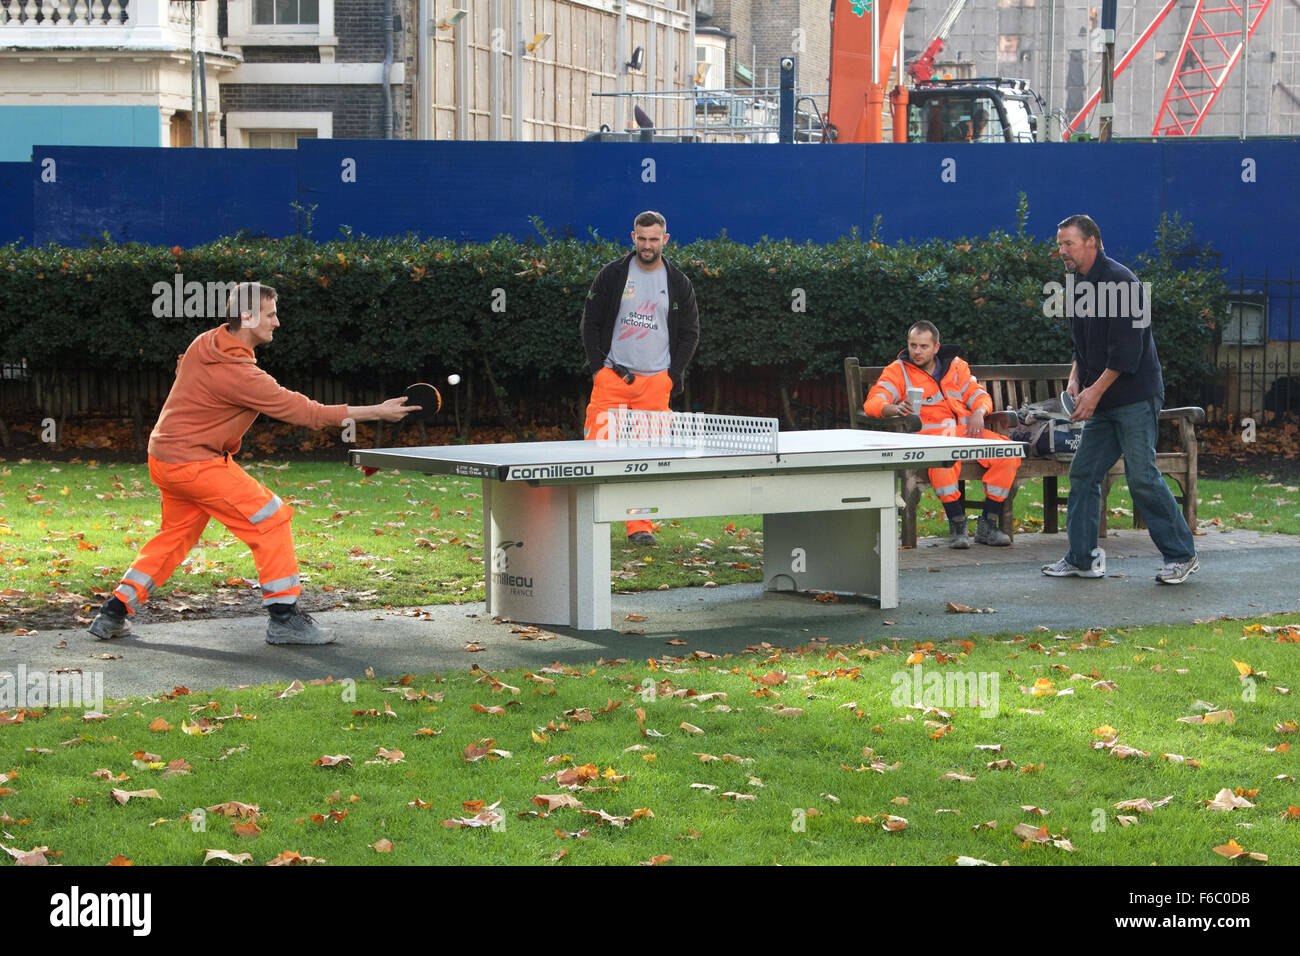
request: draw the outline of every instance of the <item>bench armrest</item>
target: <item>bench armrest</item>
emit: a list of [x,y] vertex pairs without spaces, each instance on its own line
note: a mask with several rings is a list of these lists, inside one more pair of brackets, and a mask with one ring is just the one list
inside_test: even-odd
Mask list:
[[1170,420],[1181,419],[1195,425],[1206,423],[1206,414],[1203,408],[1197,407],[1163,408],[1159,415],[1159,420]]
[[[853,415],[855,427],[871,430],[900,433],[919,433],[923,423],[918,415],[912,415],[878,418],[868,416],[856,409]],[[1005,434],[1010,427],[1019,423],[1019,419],[1014,411],[990,412],[985,418],[986,428]]]
[[985,415],[985,428],[1006,435],[1012,427],[1021,423],[1015,410],[1007,409],[1007,410],[991,412]]
[[880,418],[868,416],[858,410],[853,413],[855,427],[870,430],[901,433],[915,433],[920,432],[922,425],[919,415],[911,415]]

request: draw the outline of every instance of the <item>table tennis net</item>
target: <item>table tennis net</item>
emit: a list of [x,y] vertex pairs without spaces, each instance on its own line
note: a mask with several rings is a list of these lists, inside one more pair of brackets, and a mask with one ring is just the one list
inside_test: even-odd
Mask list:
[[778,422],[776,418],[759,418],[711,414],[638,410],[619,407],[607,411],[605,442],[614,447],[649,447],[702,448],[726,451],[777,454]]

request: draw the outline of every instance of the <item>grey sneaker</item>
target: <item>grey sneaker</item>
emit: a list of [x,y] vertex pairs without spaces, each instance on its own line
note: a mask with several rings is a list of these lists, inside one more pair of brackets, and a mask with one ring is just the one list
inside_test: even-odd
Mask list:
[[633,545],[642,546],[656,546],[657,542],[653,535],[649,532],[641,531],[628,536],[628,542]]
[[1086,578],[1103,578],[1105,573],[1104,565],[1100,568],[1080,568],[1069,563],[1066,559],[1062,558],[1053,564],[1042,566],[1041,570],[1044,575],[1058,577],[1076,576]]
[[88,629],[90,634],[101,640],[108,640],[126,636],[131,633],[131,626],[125,616],[117,616],[101,611],[96,616]]
[[332,643],[335,639],[331,632],[316,625],[309,615],[300,611],[295,608],[292,614],[281,619],[272,616],[267,627],[266,640],[268,644],[283,645],[287,644],[318,645]]
[[1006,547],[1011,545],[1012,541],[1010,536],[1000,530],[996,521],[982,515],[978,519],[977,529],[974,539],[976,543],[997,547]]
[[1155,580],[1160,583],[1175,585],[1183,583],[1192,574],[1196,573],[1199,569],[1199,561],[1198,556],[1194,555],[1186,562],[1169,562],[1165,564],[1161,571],[1156,574]]
[[960,519],[950,519],[950,532],[948,546],[953,549],[969,549],[972,545],[971,539],[968,532],[968,519],[964,517]]

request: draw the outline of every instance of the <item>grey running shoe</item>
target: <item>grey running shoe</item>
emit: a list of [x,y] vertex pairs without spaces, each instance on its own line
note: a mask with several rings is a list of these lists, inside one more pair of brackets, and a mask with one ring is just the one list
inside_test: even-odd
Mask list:
[[649,532],[641,531],[628,536],[628,543],[640,546],[656,546],[657,542],[653,535]]
[[971,539],[968,532],[968,519],[964,517],[960,519],[950,519],[950,532],[948,546],[953,549],[969,549],[972,545]]
[[1099,578],[1104,577],[1105,571],[1104,567],[1094,569],[1090,568],[1086,569],[1077,567],[1069,563],[1066,559],[1062,558],[1053,564],[1041,566],[1042,573],[1049,576],[1060,577],[1074,576],[1088,578]]
[[129,635],[131,631],[131,626],[125,616],[117,616],[101,611],[96,616],[88,629],[90,634],[101,640],[108,640]]
[[292,644],[309,645],[320,645],[332,643],[335,639],[331,632],[316,625],[309,615],[300,611],[295,608],[292,614],[281,618],[271,617],[267,628],[266,643],[278,645]]
[[978,520],[977,529],[974,539],[976,543],[998,547],[1010,546],[1012,542],[1010,536],[1000,530],[996,521],[982,515]]
[[1194,555],[1186,562],[1169,562],[1165,564],[1161,571],[1156,574],[1155,580],[1160,583],[1175,585],[1183,583],[1192,574],[1196,573],[1199,569],[1199,561],[1198,556]]

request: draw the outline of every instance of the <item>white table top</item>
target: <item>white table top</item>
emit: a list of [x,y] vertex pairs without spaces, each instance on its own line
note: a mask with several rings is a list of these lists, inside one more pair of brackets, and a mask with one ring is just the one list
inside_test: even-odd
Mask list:
[[795,470],[883,470],[947,465],[954,461],[993,457],[1023,457],[1023,446],[1016,442],[995,442],[979,439],[843,429],[778,433],[777,453],[732,452],[715,449],[653,446],[617,446],[597,441],[533,442],[352,450],[350,458],[352,465],[495,479],[556,482],[598,479],[634,479],[656,476],[725,474],[758,470],[772,472]]

